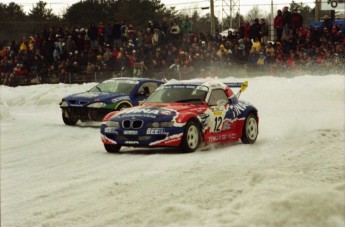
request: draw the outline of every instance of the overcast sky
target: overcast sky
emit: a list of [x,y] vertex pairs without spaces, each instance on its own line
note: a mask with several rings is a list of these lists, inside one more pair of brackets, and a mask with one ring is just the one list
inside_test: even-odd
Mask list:
[[[160,1],[168,7],[175,7],[179,10],[186,14],[190,14],[197,9],[200,13],[204,13],[200,8],[210,6],[210,0],[162,0]],[[255,1],[258,3],[254,5],[252,0],[234,0],[234,3],[240,4],[240,13],[245,16],[247,12],[255,6],[257,6],[262,10],[268,13],[270,9],[271,0],[267,0]],[[48,4],[47,8],[52,8],[54,13],[58,15],[62,15],[67,8],[80,1],[81,0],[71,0],[67,1],[61,0],[42,0]],[[215,16],[222,18],[222,12],[228,10],[228,8],[224,6],[229,5],[230,0],[225,1],[219,0],[214,0],[215,8]],[[33,0],[22,0],[16,3],[23,6],[25,12],[29,12],[29,10],[39,1]],[[291,2],[290,0],[273,0],[274,8],[275,6],[274,12],[277,8],[281,8],[286,5],[288,6]],[[297,1],[302,2],[311,6],[314,7],[314,0],[309,0],[305,1]],[[13,2],[13,0],[2,0],[1,3],[8,4],[9,2]],[[224,5],[223,10],[222,9],[222,4]]]

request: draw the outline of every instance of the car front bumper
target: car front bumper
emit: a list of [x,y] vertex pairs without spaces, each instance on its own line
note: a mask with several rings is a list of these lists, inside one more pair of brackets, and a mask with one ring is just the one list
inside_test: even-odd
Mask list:
[[158,128],[143,128],[139,130],[125,130],[121,128],[108,127],[104,124],[102,124],[100,129],[102,142],[105,144],[115,144],[123,146],[142,147],[175,147],[180,146],[181,141],[183,136],[183,127]]
[[62,113],[66,118],[77,119],[78,119],[82,121],[102,121],[102,120],[106,114],[107,115],[109,113],[115,111],[112,109],[95,108],[81,107],[61,107]]

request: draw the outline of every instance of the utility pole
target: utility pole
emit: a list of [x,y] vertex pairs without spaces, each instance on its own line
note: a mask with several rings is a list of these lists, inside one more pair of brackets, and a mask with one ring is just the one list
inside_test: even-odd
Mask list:
[[232,20],[233,16],[233,0],[230,0],[230,28],[233,28],[233,18]]
[[315,16],[314,20],[315,22],[319,22],[320,20],[320,12],[321,4],[321,0],[315,0]]
[[[225,13],[228,18],[229,16],[229,23],[226,23],[226,28],[233,28],[237,26],[239,27],[240,25],[240,0],[221,0],[222,2],[222,24],[225,24],[223,20],[223,13]],[[238,16],[238,24],[234,24],[233,16]]]
[[273,4],[273,0],[271,0],[271,11],[270,26],[270,40],[273,41],[274,41],[275,34],[274,27],[274,13]]
[[211,18],[211,35],[214,36],[215,34],[215,25],[214,10],[214,1],[212,0],[210,0],[210,4]]

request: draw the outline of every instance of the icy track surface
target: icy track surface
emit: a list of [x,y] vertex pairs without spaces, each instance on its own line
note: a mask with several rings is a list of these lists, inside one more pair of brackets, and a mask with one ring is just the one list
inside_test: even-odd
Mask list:
[[[60,84],[19,87],[13,88],[0,86],[1,156],[1,227],[60,226],[149,226],[208,226],[215,227],[280,226],[345,227],[345,122],[345,75],[312,76],[306,75],[301,77],[286,78],[268,77],[248,78],[249,88],[241,95],[241,99],[249,101],[258,108],[260,117],[259,136],[254,146],[236,143],[188,154],[181,154],[171,149],[141,149],[125,148],[121,154],[107,154],[102,145],[97,124],[79,124],[75,127],[65,126],[61,118],[61,112],[58,104],[63,96],[91,88],[95,84],[71,85]],[[228,78],[224,81],[239,82],[245,79]]]

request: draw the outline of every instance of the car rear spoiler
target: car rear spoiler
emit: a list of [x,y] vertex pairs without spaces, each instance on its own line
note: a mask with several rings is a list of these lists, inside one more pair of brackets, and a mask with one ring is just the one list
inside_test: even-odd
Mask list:
[[239,92],[237,93],[237,97],[239,97],[242,92],[245,91],[248,86],[248,81],[243,81],[245,82],[224,82],[224,84],[231,88],[233,87],[237,87],[240,88]]

